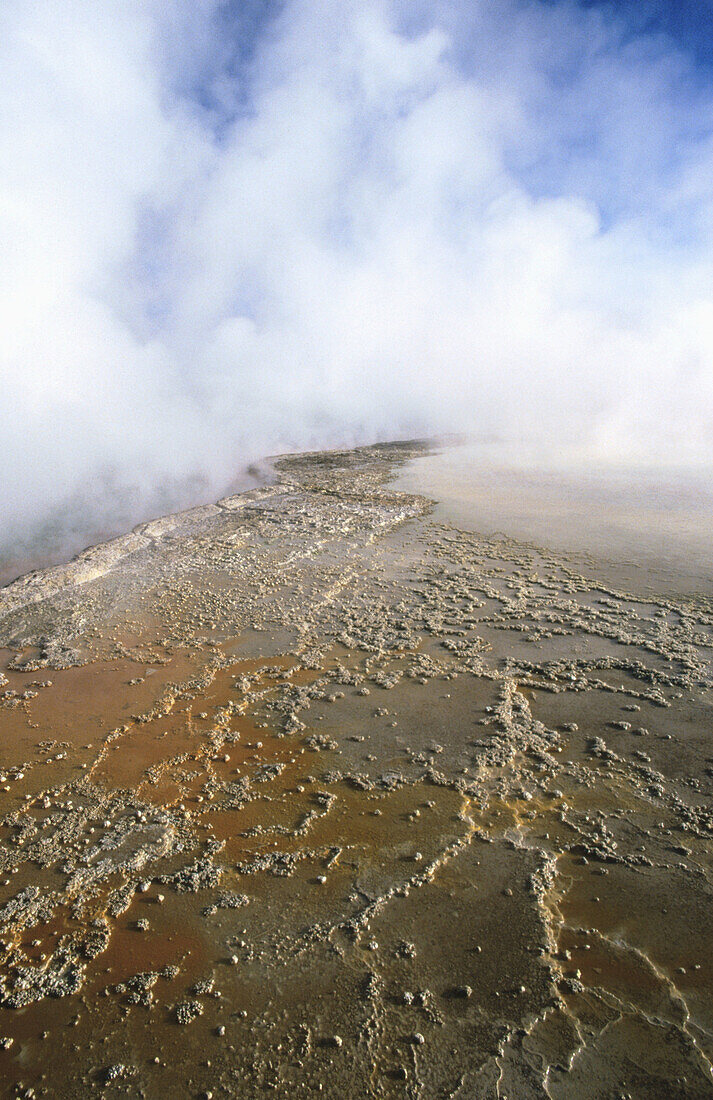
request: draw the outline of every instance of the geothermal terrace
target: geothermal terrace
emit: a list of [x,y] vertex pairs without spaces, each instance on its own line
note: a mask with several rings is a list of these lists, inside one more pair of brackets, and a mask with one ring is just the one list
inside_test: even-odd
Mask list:
[[393,488],[399,469],[429,448],[411,442],[281,458],[268,486],[143,525],[127,535],[0,590],[0,1060],[10,1096],[255,1097],[563,1098],[713,1096],[713,743],[711,739],[713,600],[710,595],[631,591],[571,556],[509,538],[469,533],[434,517],[432,500]]

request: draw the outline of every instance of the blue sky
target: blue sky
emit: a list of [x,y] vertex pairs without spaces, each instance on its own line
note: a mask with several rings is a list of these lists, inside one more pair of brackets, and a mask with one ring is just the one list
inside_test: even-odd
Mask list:
[[201,474],[219,486],[244,462],[269,452],[444,431],[497,432],[575,461],[710,462],[713,454],[713,128],[711,3],[591,0],[289,0],[225,5],[217,0],[46,0],[16,0],[0,9],[0,304],[4,337],[0,355],[0,459],[7,474],[6,525],[23,527],[91,479],[161,486]]
[[619,16],[625,18],[638,30],[642,31],[666,33],[694,58],[697,64],[708,66],[713,64],[713,3],[709,0],[582,0],[584,7],[610,8]]

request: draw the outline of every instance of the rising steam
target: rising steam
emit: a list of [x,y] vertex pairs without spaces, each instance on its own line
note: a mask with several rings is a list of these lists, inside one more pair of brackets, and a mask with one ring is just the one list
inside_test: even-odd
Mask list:
[[0,229],[3,541],[26,535],[75,502],[124,493],[138,511],[221,489],[249,460],[269,452],[450,431],[516,437],[542,449],[635,461],[706,461],[713,451],[713,100],[691,61],[665,36],[635,31],[609,8],[583,10],[575,2],[328,0],[229,5],[210,0],[7,1],[0,16]]

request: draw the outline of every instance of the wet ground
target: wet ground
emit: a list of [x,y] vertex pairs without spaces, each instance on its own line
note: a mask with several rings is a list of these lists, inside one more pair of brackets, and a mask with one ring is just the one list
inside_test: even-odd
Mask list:
[[590,568],[595,581],[609,576],[614,583],[654,593],[669,592],[712,594],[713,588],[713,482],[709,465],[696,467],[651,467],[598,462],[552,448],[546,453],[489,442],[469,442],[443,447],[408,464],[394,485],[408,492],[420,492],[437,500],[435,515],[474,533],[505,532],[511,536],[566,552],[586,573]]
[[219,1096],[668,1098],[713,1097],[713,745],[711,741],[713,597],[704,585],[627,584],[632,570],[608,562],[598,577],[595,559],[458,526],[428,497],[392,487],[427,447],[414,443],[282,459],[272,485],[151,523],[52,570],[25,578],[0,591],[0,839],[0,1069],[8,1096]]

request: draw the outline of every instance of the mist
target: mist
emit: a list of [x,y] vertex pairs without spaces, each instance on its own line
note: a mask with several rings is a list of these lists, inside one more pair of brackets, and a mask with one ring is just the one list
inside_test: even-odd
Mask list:
[[713,100],[707,67],[684,42],[625,5],[513,0],[356,0],[227,4],[209,0],[101,0],[91,6],[79,0],[6,0],[0,15],[0,369],[1,547],[30,544],[47,526],[98,529],[131,520],[218,494],[261,455],[443,433],[495,437],[559,461],[705,465],[713,456]]

